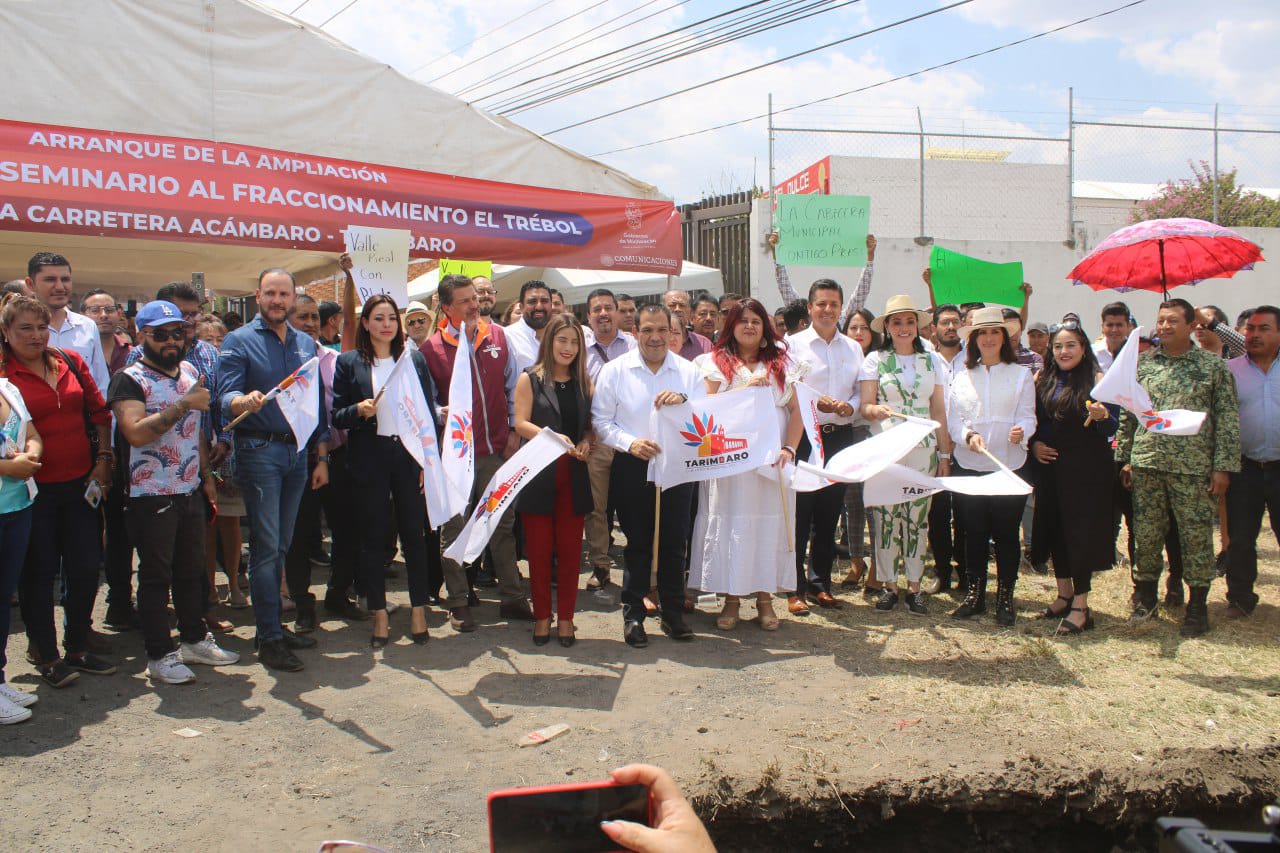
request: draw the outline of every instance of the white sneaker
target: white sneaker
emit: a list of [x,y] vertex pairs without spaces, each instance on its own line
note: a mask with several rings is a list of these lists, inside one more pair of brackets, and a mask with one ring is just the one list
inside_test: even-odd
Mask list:
[[32,706],[39,700],[36,694],[23,692],[11,687],[8,683],[0,683],[0,697],[20,707],[26,708]]
[[238,653],[226,650],[217,645],[212,633],[207,633],[205,638],[200,642],[192,644],[181,643],[179,655],[182,663],[194,663],[218,666],[237,663],[240,658]]
[[197,676],[186,666],[181,662],[178,651],[172,651],[159,660],[150,660],[147,667],[148,675],[154,680],[170,684],[181,684],[195,681]]
[[7,725],[19,723],[28,719],[32,716],[32,712],[26,707],[22,707],[4,698],[0,698],[0,725]]

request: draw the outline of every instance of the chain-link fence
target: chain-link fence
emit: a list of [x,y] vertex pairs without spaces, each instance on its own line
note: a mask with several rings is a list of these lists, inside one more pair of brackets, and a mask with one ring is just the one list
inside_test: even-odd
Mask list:
[[[1280,187],[1280,112],[1273,108],[1184,108],[1120,106],[1098,99],[1082,102],[1068,95],[1066,110],[1007,116],[986,113],[848,108],[818,117],[787,112],[770,119],[770,179],[774,187],[822,160],[831,192],[871,195],[873,232],[883,236],[956,240],[979,239],[1075,241],[1082,222],[1119,227],[1128,223],[1134,203],[1151,197],[1165,182],[1192,179],[1197,168],[1218,192],[1218,175],[1238,168],[1237,180],[1252,187]],[[1216,207],[1204,217],[1219,219]]]

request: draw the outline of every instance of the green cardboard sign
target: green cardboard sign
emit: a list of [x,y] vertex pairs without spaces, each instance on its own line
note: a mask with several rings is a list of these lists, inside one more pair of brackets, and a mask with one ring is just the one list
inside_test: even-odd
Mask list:
[[779,265],[864,267],[867,263],[866,240],[869,229],[870,200],[868,196],[810,194],[801,195],[784,194],[779,197],[779,205],[775,223],[780,237],[775,254]]
[[472,278],[480,276],[492,279],[492,261],[477,261],[441,258],[438,265],[439,279],[443,279],[444,275],[459,274]]
[[1025,300],[1023,267],[1022,262],[992,263],[934,246],[931,252],[929,263],[932,288],[936,304],[960,304],[972,302],[981,302],[1021,308]]

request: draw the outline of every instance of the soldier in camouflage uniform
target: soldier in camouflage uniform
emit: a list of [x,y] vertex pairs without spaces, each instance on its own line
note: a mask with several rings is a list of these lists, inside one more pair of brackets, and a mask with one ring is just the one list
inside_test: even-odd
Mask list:
[[1121,478],[1133,493],[1136,544],[1135,601],[1132,618],[1147,618],[1156,612],[1162,550],[1171,511],[1178,527],[1184,560],[1184,576],[1191,593],[1181,630],[1183,636],[1198,636],[1208,630],[1206,599],[1215,571],[1211,523],[1228,483],[1228,473],[1240,469],[1239,412],[1234,380],[1221,357],[1191,345],[1191,331],[1195,309],[1183,299],[1174,299],[1160,305],[1156,327],[1162,346],[1141,355],[1137,371],[1138,381],[1148,392],[1156,409],[1184,409],[1206,413],[1207,417],[1197,436],[1171,436],[1139,427],[1133,412],[1122,413],[1116,457],[1123,466]]

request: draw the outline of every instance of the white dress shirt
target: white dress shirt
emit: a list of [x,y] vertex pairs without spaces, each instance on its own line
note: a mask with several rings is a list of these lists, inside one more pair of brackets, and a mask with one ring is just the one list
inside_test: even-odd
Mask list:
[[832,413],[818,413],[818,423],[823,424],[851,425],[856,421],[860,403],[860,376],[863,354],[859,345],[846,336],[836,332],[830,342],[825,341],[812,326],[788,337],[789,353],[797,362],[803,361],[808,364],[808,372],[803,381],[822,394],[848,403],[853,407],[854,415],[845,417]]
[[636,348],[637,344],[634,337],[620,331],[615,332],[615,338],[607,345],[600,342],[589,327],[583,328],[587,352],[586,370],[593,383],[597,381],[601,368],[608,362]]
[[[970,450],[964,439],[969,432],[980,433],[990,453],[1011,469],[1016,470],[1025,464],[1030,439],[1036,428],[1034,383],[1030,371],[1018,364],[1002,362],[990,367],[979,364],[956,373],[951,381],[948,397],[947,416],[948,430],[955,443],[954,460],[969,471],[994,472],[998,467],[986,455]],[[1009,433],[1015,427],[1022,427],[1023,440],[1016,444],[1009,442]]]
[[692,399],[705,396],[705,387],[700,370],[691,362],[669,352],[656,373],[646,365],[639,349],[634,349],[604,365],[597,380],[592,406],[592,420],[597,436],[606,444],[621,452],[628,452],[633,442],[641,438],[650,438],[650,414],[654,408],[654,400],[660,392],[669,391],[683,394]]
[[1095,343],[1092,346],[1095,357],[1101,370],[1105,372],[1109,369],[1114,361],[1115,357],[1110,351],[1104,338],[1103,340]]
[[517,376],[536,363],[540,346],[536,331],[526,323],[523,317],[504,329],[512,356],[514,357]]
[[61,328],[56,328],[50,323],[48,346],[74,351],[81,356],[88,365],[91,377],[105,398],[109,380],[109,375],[97,325],[93,320],[67,309],[65,313],[65,318]]

